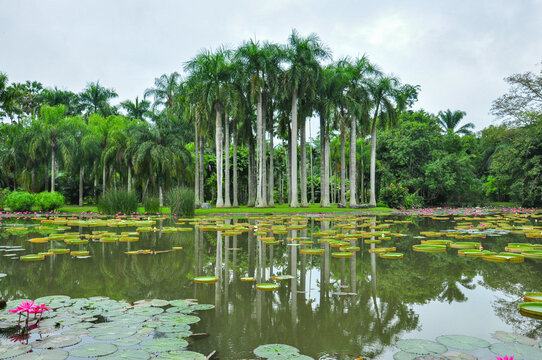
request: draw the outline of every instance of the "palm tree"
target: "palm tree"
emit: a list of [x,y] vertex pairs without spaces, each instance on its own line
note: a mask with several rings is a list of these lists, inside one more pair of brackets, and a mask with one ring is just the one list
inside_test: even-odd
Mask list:
[[92,82],[87,85],[79,95],[81,105],[87,116],[91,114],[97,113],[105,117],[106,117],[115,113],[116,109],[109,104],[110,100],[118,96],[114,89],[109,89],[101,86],[98,81],[96,82]]
[[289,67],[284,73],[284,83],[289,94],[291,94],[291,135],[290,139],[291,157],[290,165],[291,167],[291,178],[290,185],[292,193],[290,207],[299,207],[298,194],[297,171],[297,141],[298,133],[297,114],[298,98],[314,94],[316,89],[317,77],[320,71],[319,59],[324,59],[329,56],[329,52],[321,43],[319,37],[315,34],[310,34],[307,38],[302,38],[294,28],[289,38],[289,43],[286,52],[286,57]]
[[6,74],[0,72],[0,119],[5,116],[9,117],[13,122],[14,116],[20,114],[22,111],[19,106],[18,101],[22,94],[21,95],[20,89],[16,86],[8,84],[8,78]]
[[224,104],[229,88],[227,81],[230,77],[230,64],[229,62],[230,52],[224,49],[220,49],[213,53],[204,50],[193,59],[186,64],[185,68],[195,76],[201,84],[203,97],[206,103],[212,107],[216,113],[215,130],[217,172],[217,200],[216,205],[219,209],[224,206],[223,191],[223,138],[222,113],[224,110]]
[[138,97],[136,97],[134,102],[127,100],[120,103],[120,105],[126,112],[128,119],[139,119],[144,120],[149,117],[150,102],[145,100],[139,101]]
[[441,128],[443,133],[450,134],[465,135],[471,135],[474,128],[474,123],[468,123],[456,129],[461,121],[466,115],[466,112],[457,110],[453,112],[449,109],[444,112],[440,111],[438,114],[438,124]]

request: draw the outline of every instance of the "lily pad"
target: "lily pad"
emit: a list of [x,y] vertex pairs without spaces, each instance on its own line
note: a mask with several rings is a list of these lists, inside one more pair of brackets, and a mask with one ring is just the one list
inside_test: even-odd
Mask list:
[[531,338],[521,335],[507,332],[503,331],[497,331],[491,335],[491,336],[497,340],[507,343],[517,342],[522,344],[529,345],[537,345],[537,341]]
[[421,339],[405,339],[397,342],[396,346],[403,351],[420,355],[431,354],[440,354],[447,351],[447,347],[443,345],[433,341]]
[[79,346],[71,350],[69,353],[70,356],[78,357],[91,358],[103,356],[114,353],[118,349],[115,345],[108,343],[98,342],[100,343],[87,343]]
[[192,305],[191,305],[187,308],[191,311],[200,311],[211,310],[215,308],[215,305],[209,304],[194,304]]
[[141,342],[141,348],[152,353],[166,352],[178,350],[178,349],[188,347],[188,343],[185,339],[169,338],[154,338],[146,340]]
[[196,323],[200,321],[200,318],[196,316],[177,313],[173,313],[171,314],[165,314],[158,319],[161,319],[159,320],[164,322],[164,324],[191,324]]
[[490,350],[494,353],[500,356],[513,356],[515,360],[521,360],[523,359],[527,360],[542,359],[542,349],[535,347],[523,344],[515,343],[495,343],[490,346]]
[[478,360],[476,359],[478,358],[471,354],[463,352],[455,351],[449,351],[443,354],[444,355],[446,359],[453,360]]
[[529,292],[524,295],[525,302],[542,302],[542,293],[540,292]]
[[290,354],[286,355],[275,355],[268,358],[268,360],[314,360],[314,359],[306,355],[298,354]]
[[186,332],[190,330],[190,326],[187,324],[166,324],[156,328],[157,333],[158,332],[167,333],[173,333]]
[[206,277],[195,277],[194,280],[195,283],[201,283],[206,284],[211,283],[215,283],[220,279],[216,276],[210,276]]
[[278,284],[266,283],[256,284],[256,289],[260,290],[269,291],[276,290],[280,287],[279,286]]
[[437,342],[450,348],[469,351],[474,350],[480,348],[486,348],[490,346],[490,343],[480,338],[460,335],[444,335],[436,338]]
[[90,330],[89,336],[90,336],[97,340],[107,341],[111,340],[115,340],[132,336],[137,332],[134,329],[125,327],[111,327],[109,328],[95,328]]
[[140,308],[136,308],[132,309],[127,313],[139,315],[152,316],[157,315],[164,312],[164,309],[157,307],[144,307]]
[[527,303],[522,303],[518,305],[519,310],[522,312],[533,315],[542,316],[542,302],[525,302]]
[[180,308],[189,306],[189,303],[187,301],[183,300],[172,300],[168,303],[174,307],[180,307]]
[[134,337],[126,337],[113,342],[113,344],[120,347],[133,346],[138,344],[142,341],[138,338]]
[[299,350],[293,346],[282,344],[268,344],[266,345],[262,345],[258,347],[253,351],[255,355],[260,357],[267,358],[278,355],[284,355],[299,354]]
[[65,360],[68,356],[68,352],[64,350],[58,349],[52,350],[44,350],[39,354],[36,352],[27,353],[23,355],[18,356],[13,360]]
[[162,353],[155,359],[169,360],[167,359],[176,360],[205,360],[207,359],[205,355],[196,352],[188,351],[171,351],[166,353]]
[[29,345],[16,345],[12,346],[0,346],[0,359],[5,359],[13,357],[24,354],[30,350],[31,350],[31,346]]
[[403,351],[401,351],[394,354],[393,357],[394,360],[413,360],[420,355],[410,353]]
[[82,341],[79,336],[67,335],[55,335],[46,338],[41,341],[35,341],[31,344],[33,348],[38,349],[61,348],[75,345]]
[[102,359],[115,360],[129,359],[138,360],[147,360],[150,358],[151,354],[144,350],[140,349],[121,349],[113,353],[102,358]]

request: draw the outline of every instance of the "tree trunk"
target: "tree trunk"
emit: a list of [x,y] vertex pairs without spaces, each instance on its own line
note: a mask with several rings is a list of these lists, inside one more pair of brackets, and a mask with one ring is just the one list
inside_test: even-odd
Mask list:
[[325,120],[321,113],[320,116],[320,140],[321,138],[320,145],[320,207],[329,207],[329,196],[326,191],[325,174],[326,167],[325,160],[326,156],[325,141],[326,137]]
[[34,193],[35,193],[35,167],[32,167],[31,174],[31,192]]
[[265,127],[266,121],[265,111],[266,105],[266,98],[264,93],[262,96],[262,125],[261,129],[262,147],[262,201],[265,207],[267,207],[267,185],[268,187],[267,180],[267,152],[266,129],[266,125]]
[[373,121],[371,133],[371,152],[370,175],[370,201],[369,206],[376,206],[376,190],[375,186],[376,180],[375,181],[376,163],[376,115]]
[[237,154],[237,129],[236,125],[237,123],[235,117],[233,120],[233,177],[233,207],[239,207],[238,198],[238,175]]
[[200,203],[202,203],[205,201],[204,182],[204,142],[203,137],[201,134],[200,136],[199,143],[200,141],[199,149],[200,153],[199,154],[199,164],[200,168],[199,169],[200,173],[199,178],[200,183],[199,187],[200,193],[199,192]]
[[222,148],[223,144],[222,126],[222,120],[221,113],[218,109],[216,112],[216,140],[215,138],[216,146],[216,160],[217,182],[217,192],[216,207],[220,208],[224,207],[223,192],[223,158]]
[[291,149],[291,158],[290,162],[291,170],[291,179],[290,184],[292,195],[291,193],[291,198],[290,207],[296,208],[299,207],[298,196],[297,171],[297,105],[297,89],[294,89],[292,96],[291,113],[291,127],[291,141],[290,145]]
[[102,182],[102,196],[104,196],[106,191],[106,167],[104,163],[103,167]]
[[94,174],[94,198],[96,201],[97,197],[97,188],[98,178],[97,171],[95,171]]
[[159,206],[162,207],[164,206],[163,201],[163,191],[161,183],[159,186]]
[[249,137],[249,144],[248,178],[248,197],[247,206],[252,207],[255,205],[256,196],[256,192],[253,175],[255,171],[255,155],[254,142],[253,137]]
[[[290,141],[288,141],[287,148],[286,164],[287,170],[287,180],[288,200],[288,204],[290,204],[292,199],[292,195],[291,180],[292,179],[291,174],[291,165],[290,167],[291,159],[291,146]],[[291,130],[289,134],[291,137]]]
[[200,204],[200,196],[199,184],[200,186],[199,177],[200,173],[199,168],[199,117],[196,111],[194,124],[195,128],[195,140],[194,144],[195,146],[194,151],[194,155],[195,160],[194,165],[194,184],[195,200],[195,204],[199,206]]
[[263,141],[263,123],[262,94],[261,89],[258,95],[258,103],[256,107],[256,163],[258,167],[258,173],[256,183],[256,207],[265,207],[265,202],[263,198],[263,189],[264,185],[263,181],[263,174],[265,166],[263,160],[263,148],[264,150]]
[[324,138],[325,138],[324,143],[325,150],[324,161],[324,178],[325,184],[324,188],[325,190],[324,201],[321,207],[330,207],[330,147],[329,128],[325,127]]
[[83,188],[84,170],[84,166],[82,165],[80,165],[79,174],[79,206],[83,206]]
[[55,190],[55,150],[55,146],[53,145],[51,149],[52,150],[51,163],[51,192],[54,192]]
[[268,187],[268,207],[275,207],[274,200],[274,139],[273,141],[274,133],[273,125],[272,112],[269,120],[270,127],[269,131],[270,135],[269,148],[269,166]]
[[312,147],[311,126],[311,122],[309,117],[309,148],[310,168],[310,173],[311,181],[310,179],[311,189],[311,198],[310,203],[313,204],[315,203],[314,186],[313,162],[313,151]]
[[364,179],[364,150],[363,146],[365,140],[362,140],[361,147],[361,156],[360,171],[361,175],[360,184],[360,191],[361,203],[366,203],[365,198]]
[[351,115],[350,122],[350,143],[349,166],[350,192],[350,197],[349,206],[351,207],[357,205],[356,196],[356,187],[357,183],[356,178],[356,125],[355,118]]
[[46,173],[45,180],[45,190],[46,192],[49,187],[49,165],[47,161],[46,162],[46,168],[45,175]]
[[301,160],[300,173],[301,197],[301,207],[308,208],[307,189],[307,177],[306,144],[306,120],[303,120],[300,124],[300,156]]
[[340,188],[340,203],[346,205],[346,172],[345,153],[346,131],[345,121],[343,116],[341,116],[340,129],[341,127],[340,150],[340,179],[341,183]]
[[225,200],[224,207],[231,207],[230,184],[231,186],[230,179],[230,129],[229,118],[227,112],[225,114]]
[[131,167],[129,164],[128,166],[127,173],[128,171],[127,178],[127,188],[128,192],[131,192],[132,188],[132,180]]

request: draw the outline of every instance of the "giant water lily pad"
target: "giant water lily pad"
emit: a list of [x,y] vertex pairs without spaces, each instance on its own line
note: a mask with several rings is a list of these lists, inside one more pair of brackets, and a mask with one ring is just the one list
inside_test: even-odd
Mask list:
[[420,355],[431,354],[440,354],[447,351],[447,347],[443,345],[433,341],[421,339],[405,339],[397,342],[396,346],[403,351]]
[[101,358],[101,359],[116,360],[130,359],[135,360],[148,360],[151,355],[147,351],[140,349],[121,349],[116,351],[116,352]]
[[113,342],[116,346],[122,347],[133,346],[138,344],[142,341],[139,338],[135,337],[126,337]]
[[473,355],[468,353],[456,351],[449,351],[443,354],[442,354],[446,359],[451,360],[477,360],[477,358]]
[[165,311],[164,310],[164,309],[157,307],[143,307],[139,308],[135,308],[130,310],[129,313],[132,314],[140,315],[151,316],[157,315]]
[[0,346],[0,359],[5,359],[13,357],[24,354],[30,350],[31,350],[31,346],[29,345],[16,345],[12,346]]
[[35,352],[27,353],[23,355],[18,356],[13,360],[65,360],[68,356],[68,352],[64,350],[58,349],[52,350],[44,350],[39,353]]
[[186,307],[190,305],[186,300],[172,300],[168,302],[170,303],[169,304],[174,307],[178,307],[181,308]]
[[444,335],[436,338],[437,342],[450,348],[469,351],[474,350],[480,348],[485,348],[490,346],[490,343],[480,338],[460,335]]
[[518,307],[521,312],[529,314],[538,316],[542,316],[542,302],[525,302],[527,303],[522,303],[518,305]]
[[537,341],[534,339],[521,335],[507,332],[503,331],[496,331],[496,332],[492,334],[492,337],[500,341],[507,343],[517,342],[522,344],[529,345],[537,345]]
[[114,353],[118,349],[115,345],[107,343],[100,342],[98,343],[87,343],[79,346],[71,350],[69,353],[70,356],[89,358],[104,356],[110,354]]
[[262,345],[258,347],[253,351],[255,355],[261,357],[266,358],[270,358],[274,356],[280,355],[282,356],[294,354],[299,354],[299,350],[293,346],[282,344],[268,344],[266,345]]
[[205,360],[207,359],[205,355],[196,352],[188,351],[171,351],[166,353],[162,353],[155,359],[170,360]]
[[48,337],[41,341],[36,341],[31,344],[33,348],[40,349],[59,348],[71,346],[75,345],[81,342],[81,338],[77,336],[69,335],[55,335]]
[[178,350],[187,346],[188,346],[188,342],[184,339],[172,338],[154,338],[146,340],[141,342],[141,348],[152,353],[166,352]]
[[515,360],[531,360],[542,359],[542,349],[536,347],[523,344],[515,343],[495,343],[490,346],[490,350],[494,353],[500,356],[513,356]]
[[401,351],[394,354],[393,357],[394,360],[413,360],[420,355],[416,354],[410,353],[403,351]]
[[168,333],[175,333],[186,332],[190,330],[190,326],[187,324],[180,323],[182,324],[167,324],[160,326],[155,329],[157,332]]
[[206,277],[195,277],[194,280],[195,283],[202,283],[204,284],[215,283],[220,279],[216,276],[208,276]]
[[314,360],[314,359],[306,355],[300,354],[289,354],[287,355],[275,355],[268,358],[266,359],[271,360]]
[[111,327],[109,328],[97,328],[91,329],[89,335],[97,340],[106,341],[111,340],[115,340],[131,336],[137,332],[133,328],[121,327]]
[[177,313],[172,313],[170,314],[165,314],[159,318],[165,325],[172,324],[191,324],[196,323],[200,321],[200,318],[196,316]]
[[278,284],[266,283],[256,284],[256,289],[260,290],[269,291],[276,290],[280,287],[279,286]]
[[542,302],[542,293],[540,292],[529,292],[524,295],[525,302]]
[[194,305],[190,305],[187,309],[191,311],[200,311],[211,310],[215,308],[215,305],[209,304],[192,304]]

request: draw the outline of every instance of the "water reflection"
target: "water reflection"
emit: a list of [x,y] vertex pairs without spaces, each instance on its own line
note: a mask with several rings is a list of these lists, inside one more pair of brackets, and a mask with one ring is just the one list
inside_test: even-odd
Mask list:
[[[522,264],[497,264],[459,257],[452,250],[445,254],[424,254],[412,252],[411,247],[420,231],[450,229],[456,225],[450,222],[416,218],[412,224],[394,224],[394,231],[407,235],[392,242],[406,256],[401,260],[387,260],[367,251],[375,244],[366,245],[362,240],[349,242],[362,248],[355,257],[347,259],[332,258],[333,248],[327,243],[315,243],[313,247],[324,249],[324,255],[299,254],[300,247],[285,239],[298,237],[312,239],[314,233],[332,229],[336,225],[327,220],[317,221],[311,218],[306,229],[290,230],[288,234],[276,235],[283,242],[278,245],[266,245],[252,232],[231,236],[195,228],[193,232],[166,233],[158,232],[142,233],[138,243],[90,243],[84,247],[93,255],[87,259],[75,259],[65,255],[53,256],[42,262],[24,263],[0,256],[0,271],[9,275],[0,281],[0,298],[33,298],[55,294],[66,294],[73,297],[104,296],[132,301],[144,298],[197,298],[203,303],[216,304],[216,311],[202,314],[202,327],[212,335],[193,344],[194,349],[206,353],[217,349],[221,358],[249,358],[253,348],[264,343],[286,343],[296,346],[305,354],[312,356],[350,354],[374,357],[382,353],[399,338],[413,331],[432,339],[440,333],[423,333],[431,324],[419,317],[432,304],[445,304],[451,313],[458,304],[469,305],[493,317],[492,327],[487,328],[459,312],[454,315],[457,322],[464,324],[465,332],[478,325],[481,338],[496,330],[511,329],[536,338],[542,334],[540,322],[522,317],[516,310],[517,304],[524,292],[540,290],[539,280],[542,272],[538,262],[529,261]],[[21,237],[1,232],[1,239],[5,245],[23,245],[32,253],[49,247],[60,247],[64,243],[34,244],[25,242],[32,234]],[[240,277],[253,276],[259,284],[279,275],[292,275],[292,279],[281,281],[279,291],[267,292],[255,290],[254,283],[238,281]],[[509,242],[524,241],[517,234],[483,240],[487,249],[502,249]],[[124,255],[126,251],[137,249],[167,250],[173,246],[182,246],[184,250],[156,255]],[[193,283],[193,277],[217,275],[220,281],[210,285]],[[477,300],[482,289],[495,296],[485,299],[485,308]],[[95,230],[113,231],[109,228],[80,228],[84,232]],[[373,217],[365,220],[375,225],[381,220]],[[223,220],[233,225],[246,219]],[[158,226],[162,228],[172,223],[159,221]],[[250,220],[251,225],[256,226],[256,220]]]

